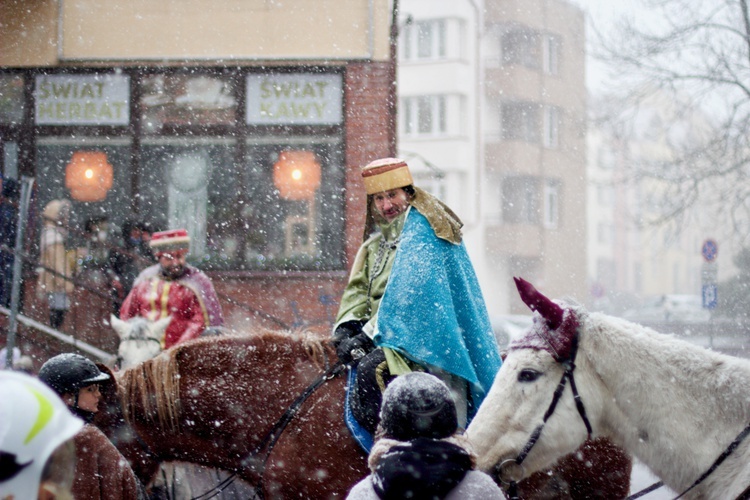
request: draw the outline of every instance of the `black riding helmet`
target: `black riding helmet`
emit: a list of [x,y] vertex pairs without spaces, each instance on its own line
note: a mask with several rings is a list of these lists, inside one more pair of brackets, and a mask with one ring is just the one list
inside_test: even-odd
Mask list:
[[64,353],[51,358],[43,364],[38,374],[39,379],[48,385],[61,396],[65,394],[73,394],[77,396],[79,390],[84,387],[110,379],[108,374],[102,372],[92,361],[81,355],[73,353]]

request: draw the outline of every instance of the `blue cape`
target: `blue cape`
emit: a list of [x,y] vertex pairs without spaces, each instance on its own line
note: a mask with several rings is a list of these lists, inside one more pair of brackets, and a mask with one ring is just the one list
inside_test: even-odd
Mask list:
[[471,391],[470,417],[477,410],[489,389],[501,364],[501,360],[482,294],[474,271],[463,243],[453,244],[436,236],[428,220],[412,206],[407,216],[400,242],[386,289],[379,306],[375,342],[378,346],[391,348],[418,363],[435,366],[469,381]]

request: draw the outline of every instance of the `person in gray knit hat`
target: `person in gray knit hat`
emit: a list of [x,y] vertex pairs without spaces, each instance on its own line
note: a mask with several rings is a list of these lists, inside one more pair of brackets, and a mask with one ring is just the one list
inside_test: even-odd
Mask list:
[[465,437],[459,433],[455,403],[447,386],[435,376],[421,372],[414,372],[397,377],[384,391],[377,438],[368,460],[372,473],[353,487],[346,499],[353,500],[400,499],[406,498],[418,500],[452,499],[501,499],[505,497],[501,490],[486,473],[474,470],[475,458]]

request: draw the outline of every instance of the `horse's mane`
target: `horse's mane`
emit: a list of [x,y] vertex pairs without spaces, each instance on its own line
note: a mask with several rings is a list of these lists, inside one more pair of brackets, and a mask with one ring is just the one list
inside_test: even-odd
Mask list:
[[179,392],[179,382],[180,378],[178,358],[183,351],[195,349],[202,349],[206,346],[219,347],[226,345],[229,350],[238,343],[251,343],[259,347],[270,345],[286,344],[298,351],[322,370],[329,365],[329,356],[326,339],[322,335],[307,331],[282,332],[264,329],[257,332],[198,339],[172,347],[153,358],[120,373],[118,378],[124,416],[128,422],[132,422],[137,410],[148,421],[160,424],[162,428],[175,432],[179,431],[179,415],[181,410]]

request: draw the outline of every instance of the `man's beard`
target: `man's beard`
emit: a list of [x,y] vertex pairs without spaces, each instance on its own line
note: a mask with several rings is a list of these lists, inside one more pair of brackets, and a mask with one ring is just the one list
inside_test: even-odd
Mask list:
[[186,266],[170,266],[168,267],[161,267],[161,273],[165,278],[173,280],[178,279],[184,275],[186,271]]

